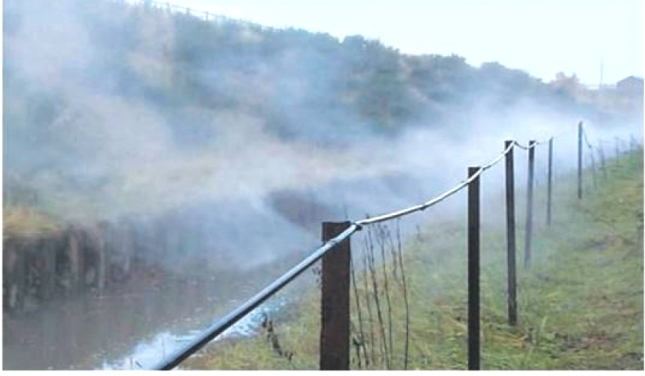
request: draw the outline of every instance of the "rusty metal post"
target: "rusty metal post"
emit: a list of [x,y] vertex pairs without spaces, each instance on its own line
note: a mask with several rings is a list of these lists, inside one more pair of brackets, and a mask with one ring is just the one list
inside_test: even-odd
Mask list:
[[527,197],[526,227],[525,232],[525,245],[524,266],[528,269],[530,265],[531,253],[532,228],[533,220],[533,200],[534,166],[536,141],[532,140],[529,142],[528,165]]
[[[516,287],[516,247],[515,224],[514,179],[514,151],[512,147],[505,157],[506,169],[506,211],[507,217],[507,249],[508,295],[508,313],[509,325],[514,326],[517,324],[517,310]],[[513,144],[513,141],[505,141],[505,150]]]
[[582,199],[582,152],[583,154],[582,146],[583,138],[582,140],[583,134],[583,123],[581,120],[578,125],[578,192],[577,190],[578,195],[578,199]]
[[553,176],[552,172],[553,168],[553,137],[549,139],[548,154],[548,170],[547,193],[547,216],[546,220],[547,226],[550,226],[552,221],[552,186]]
[[[480,271],[480,209],[479,205],[480,199],[480,180],[478,176],[468,185],[468,370],[480,370],[480,295],[479,279]],[[468,177],[470,178],[480,170],[480,167],[468,167]]]
[[[322,258],[322,296],[320,346],[320,370],[349,370],[350,356],[350,240],[346,239],[338,244]],[[322,231],[322,240],[327,241],[338,235],[350,226],[350,222],[323,222]]]

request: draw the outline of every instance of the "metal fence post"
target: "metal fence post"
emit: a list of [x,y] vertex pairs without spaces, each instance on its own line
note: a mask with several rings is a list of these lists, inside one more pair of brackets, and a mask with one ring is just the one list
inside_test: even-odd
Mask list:
[[591,164],[592,174],[592,180],[594,189],[598,188],[597,187],[597,183],[596,170],[595,158],[594,155],[593,150],[590,149],[589,155],[590,155]]
[[[350,244],[349,238],[339,243],[322,258],[322,286],[320,352],[320,370],[349,370],[350,360]],[[338,235],[350,226],[350,222],[323,222],[322,229],[322,240],[327,241]]]
[[[480,258],[479,231],[480,231],[480,210],[479,206],[480,196],[480,187],[479,176],[468,185],[468,370],[480,370],[480,323],[479,290]],[[468,167],[468,177],[470,178],[481,169],[478,167]]]
[[616,151],[615,149],[616,155],[616,159],[615,163],[617,167],[618,166],[620,165],[619,161],[620,153],[620,139],[617,137],[615,137],[615,145]]
[[578,195],[578,199],[582,199],[582,156],[583,150],[582,152],[583,123],[581,120],[578,125],[578,192],[577,190]]
[[553,166],[553,137],[549,138],[548,155],[548,170],[547,193],[547,216],[546,220],[547,226],[551,226],[552,216],[552,182],[553,178],[552,174]]
[[528,166],[527,198],[526,226],[525,237],[525,247],[524,264],[525,268],[529,268],[530,265],[531,253],[532,225],[533,221],[533,194],[534,172],[534,166],[536,141],[534,140],[529,141]]
[[[514,178],[514,161],[513,148],[511,148],[505,157],[506,169],[506,197],[507,231],[507,267],[508,279],[507,283],[508,287],[508,313],[509,325],[514,326],[517,324],[517,311],[516,288],[516,248],[515,225]],[[505,150],[513,144],[513,141],[505,141]]]
[[607,170],[604,152],[602,141],[598,144],[599,149],[598,150],[601,166],[602,171],[604,180],[606,181],[608,176],[607,175]]

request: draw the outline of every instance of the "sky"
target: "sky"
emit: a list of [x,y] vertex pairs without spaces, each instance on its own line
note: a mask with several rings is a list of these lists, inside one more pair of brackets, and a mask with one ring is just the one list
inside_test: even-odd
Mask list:
[[570,75],[575,73],[584,84],[597,85],[601,82],[611,84],[630,75],[643,77],[643,0],[217,0],[167,0],[171,3],[249,21],[272,27],[296,27],[315,32],[325,32],[342,39],[346,36],[359,34],[371,39],[375,39],[404,53],[419,54],[461,55],[470,65],[478,66],[484,62],[496,61],[510,68],[520,69],[548,82],[559,72]]

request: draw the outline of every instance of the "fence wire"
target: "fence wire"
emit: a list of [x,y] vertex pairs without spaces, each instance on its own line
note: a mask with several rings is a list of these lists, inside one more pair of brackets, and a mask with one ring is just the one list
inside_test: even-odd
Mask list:
[[[540,144],[535,142],[527,147],[514,140],[502,153],[498,155],[489,163],[482,166],[471,176],[454,187],[424,203],[377,216],[357,221],[349,221],[348,227],[341,233],[329,241],[325,242],[302,261],[237,308],[221,319],[216,322],[181,349],[158,364],[154,369],[168,370],[174,368],[187,358],[241,319],[292,281],[324,256],[329,251],[341,242],[346,241],[356,232],[362,230],[364,226],[377,225],[367,231],[367,241],[365,247],[367,255],[363,260],[363,267],[367,266],[367,273],[373,273],[376,266],[376,260],[373,254],[375,249],[374,234],[378,234],[382,241],[378,246],[381,253],[381,261],[386,262],[386,248],[391,255],[390,261],[393,266],[391,278],[392,284],[398,284],[404,291],[406,283],[400,276],[395,275],[396,271],[403,272],[403,266],[400,256],[401,241],[398,226],[395,235],[380,223],[403,217],[418,211],[422,211],[441,202],[467,187],[487,170],[498,164],[516,146],[521,149],[528,150]],[[366,340],[364,332],[360,327],[360,322],[357,327],[354,323],[354,332],[360,332],[360,336],[353,338],[357,357],[361,356],[361,368],[369,359],[365,345]],[[393,359],[391,341],[393,337],[385,335],[382,331],[381,336],[384,342],[379,345],[384,355],[385,367],[391,369]],[[405,355],[399,368],[407,369],[407,353],[410,343],[408,338],[405,343]],[[357,294],[355,300],[356,308],[361,315],[365,314],[364,310],[357,307],[362,303]],[[383,284],[388,276],[387,271],[383,271]],[[396,293],[396,297],[405,296],[407,306],[407,291],[401,295]],[[367,308],[368,302],[364,299],[362,306]],[[354,274],[353,276],[355,293],[357,288]],[[547,143],[551,138],[539,143]],[[369,351],[375,351],[374,347]],[[385,299],[390,300],[391,296]],[[409,316],[407,322],[409,326]]]
[[511,144],[499,155],[489,163],[479,168],[479,170],[469,178],[463,181],[453,188],[448,190],[436,197],[424,203],[396,211],[370,218],[354,222],[360,226],[369,225],[395,219],[418,211],[422,211],[441,202],[466,187],[481,175],[485,171],[491,168],[500,162],[512,149],[513,145]]

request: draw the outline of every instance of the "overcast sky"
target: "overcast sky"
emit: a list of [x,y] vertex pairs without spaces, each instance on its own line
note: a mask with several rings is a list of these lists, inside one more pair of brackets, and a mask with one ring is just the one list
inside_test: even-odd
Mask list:
[[508,67],[521,69],[548,82],[560,71],[569,74],[576,73],[585,84],[599,84],[602,64],[604,83],[613,83],[629,75],[643,76],[643,0],[368,0],[167,0],[172,3],[276,27],[292,26],[312,31],[322,31],[341,38],[347,35],[360,34],[366,37],[376,39],[405,53],[416,54],[457,54],[466,58],[468,63],[478,66],[483,62],[497,61]]

